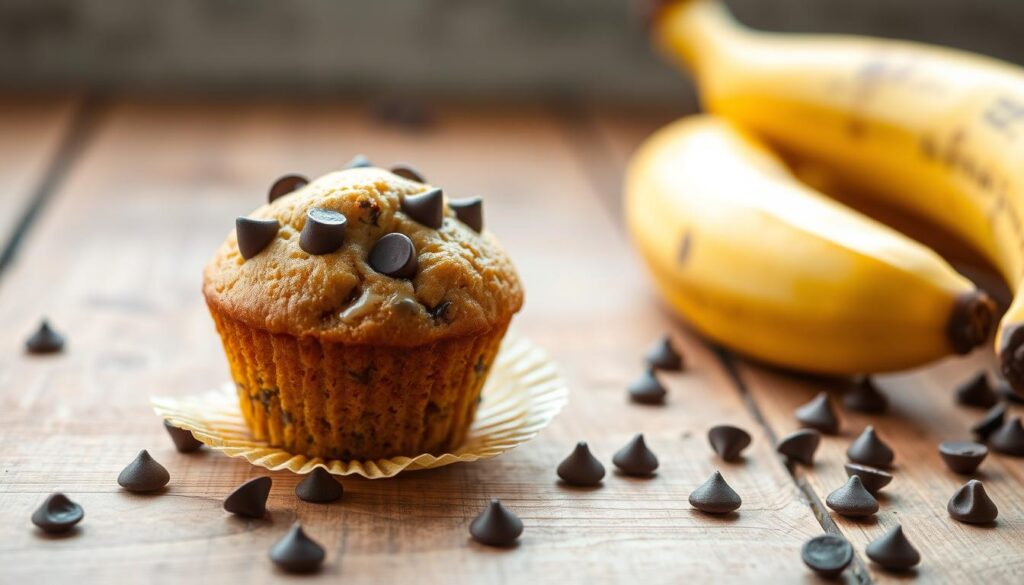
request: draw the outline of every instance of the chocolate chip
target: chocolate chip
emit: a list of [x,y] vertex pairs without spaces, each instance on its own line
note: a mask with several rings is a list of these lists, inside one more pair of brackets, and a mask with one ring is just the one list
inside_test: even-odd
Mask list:
[[716,453],[725,461],[735,461],[741,458],[741,452],[751,444],[751,436],[744,430],[732,425],[717,425],[708,430],[708,439],[711,446]]
[[989,384],[986,372],[981,372],[971,379],[959,386],[955,394],[957,402],[962,405],[983,408],[989,408],[995,405],[999,401],[999,397]]
[[349,160],[343,168],[347,170],[348,169],[359,168],[366,168],[374,166],[371,161],[367,157],[362,154],[356,154],[353,158]]
[[394,278],[401,278],[410,279],[415,276],[418,268],[418,259],[415,248],[411,240],[403,234],[395,232],[387,234],[379,239],[374,245],[370,252],[368,260],[371,267],[378,272]]
[[879,390],[870,377],[865,377],[860,380],[850,389],[844,394],[843,399],[844,406],[850,410],[858,412],[877,414],[886,411],[888,407],[888,398]]
[[1021,423],[1021,418],[1017,415],[1008,420],[997,430],[989,437],[989,444],[993,450],[999,453],[1019,457],[1024,456],[1024,428]]
[[633,402],[644,404],[663,404],[667,393],[665,389],[656,377],[652,368],[648,370],[628,386],[628,391],[630,398]]
[[820,392],[816,397],[796,410],[795,417],[803,427],[817,430],[825,434],[837,434],[839,429],[839,421],[827,392]]
[[868,425],[858,438],[854,440],[847,450],[847,457],[854,462],[875,467],[886,468],[891,467],[894,457],[893,450],[879,438],[873,427]]
[[796,462],[809,466],[813,465],[814,454],[820,443],[821,438],[821,434],[817,431],[813,429],[802,429],[788,435],[781,440],[777,447],[777,452]]
[[445,317],[452,302],[445,300],[432,307],[427,308],[428,314],[436,321],[443,320]]
[[62,533],[70,530],[84,518],[84,510],[80,505],[72,501],[61,493],[54,493],[47,497],[45,501],[32,513],[31,522],[47,533]]
[[1006,403],[1000,403],[993,407],[983,416],[981,420],[971,427],[971,432],[977,436],[980,441],[985,441],[997,430],[1003,425],[1008,407]]
[[952,518],[961,522],[975,524],[983,524],[992,522],[998,517],[998,509],[987,493],[982,482],[972,479],[958,489],[949,501],[947,507],[947,511]]
[[63,336],[51,328],[48,320],[44,319],[40,322],[38,329],[25,341],[26,349],[30,354],[41,354],[56,353],[62,351],[65,341]]
[[739,508],[742,502],[741,498],[724,479],[719,471],[715,471],[709,478],[689,495],[689,503],[695,508],[703,512],[713,514],[726,514]]
[[836,535],[824,534],[806,541],[801,550],[801,558],[806,565],[822,577],[830,578],[839,575],[853,560],[853,546],[845,539]]
[[325,557],[325,550],[306,534],[297,520],[292,526],[287,534],[282,538],[270,549],[269,554],[270,560],[285,571],[292,573],[309,573],[317,571],[320,567]]
[[268,202],[272,202],[283,196],[291,193],[303,187],[309,183],[308,179],[302,175],[290,174],[281,177],[274,182],[270,189],[268,197]]
[[168,471],[160,464],[152,458],[148,451],[144,449],[120,473],[117,480],[119,484],[128,491],[142,493],[155,491],[161,489],[169,482],[170,478]]
[[346,233],[347,219],[344,215],[336,211],[315,207],[308,210],[307,219],[300,236],[300,247],[309,254],[316,255],[330,254],[340,248],[344,241]]
[[410,165],[401,163],[391,167],[390,172],[396,175],[409,180],[420,183],[427,183],[427,182],[423,175]]
[[867,545],[865,552],[869,559],[888,570],[907,570],[917,565],[921,559],[920,554],[905,536],[901,525],[896,525],[882,536]]
[[592,455],[586,442],[579,442],[572,453],[559,464],[557,471],[559,477],[568,484],[580,487],[589,487],[599,485],[605,474],[604,466]]
[[245,217],[237,217],[236,222],[236,233],[239,251],[243,258],[247,260],[255,256],[271,243],[276,236],[280,228],[279,222],[275,219],[268,219],[264,220]]
[[402,198],[401,205],[402,211],[415,221],[430,228],[438,229],[443,225],[444,211],[444,204],[443,191],[439,188],[432,188],[422,193],[414,195],[406,195]]
[[203,443],[196,439],[190,431],[173,426],[166,420],[163,421],[164,426],[174,444],[177,451],[181,453],[191,453],[196,451],[202,447]]
[[493,547],[508,547],[514,545],[523,531],[523,523],[517,516],[502,505],[498,499],[491,499],[486,508],[470,523],[469,530],[472,537],[479,542]]
[[235,489],[225,500],[223,506],[226,511],[241,516],[255,518],[262,518],[266,511],[266,504],[273,480],[268,475],[247,481]]
[[458,220],[465,224],[478,233],[482,232],[483,224],[482,198],[477,197],[454,200],[449,202],[449,207],[455,214]]
[[651,368],[670,371],[678,371],[683,369],[683,360],[681,355],[675,348],[669,335],[664,335],[649,348],[645,354],[645,359]]
[[324,467],[317,467],[296,486],[295,493],[301,500],[314,503],[326,503],[335,501],[341,498],[343,494],[343,487]]
[[613,462],[624,474],[636,476],[650,476],[657,468],[659,463],[655,454],[647,447],[642,432],[636,436],[613,456]]
[[941,442],[938,448],[943,460],[952,471],[962,474],[970,474],[974,472],[988,454],[988,448],[983,444],[974,442],[956,441]]
[[848,462],[844,464],[844,469],[848,477],[856,476],[860,478],[865,489],[874,495],[893,480],[893,475],[884,470],[861,464]]
[[841,515],[849,517],[862,517],[869,516],[877,512],[879,508],[879,504],[872,494],[867,490],[859,476],[853,474],[844,485],[830,493],[826,499],[826,505]]

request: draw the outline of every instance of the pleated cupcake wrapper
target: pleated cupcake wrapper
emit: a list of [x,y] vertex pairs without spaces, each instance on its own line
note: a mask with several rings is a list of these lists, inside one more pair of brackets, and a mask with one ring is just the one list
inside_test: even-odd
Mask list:
[[230,384],[199,396],[183,397],[152,397],[151,402],[156,413],[174,426],[191,431],[196,438],[211,448],[232,457],[241,457],[253,464],[273,471],[284,470],[306,475],[319,465],[336,475],[359,475],[372,479],[392,477],[403,471],[435,468],[459,462],[468,462],[491,458],[527,442],[551,422],[567,403],[569,392],[555,365],[543,350],[528,340],[509,335],[503,342],[483,389],[476,416],[462,445],[452,452],[439,455],[424,454],[363,461],[350,461],[306,456],[270,446],[265,442],[253,439],[241,413],[235,386]]

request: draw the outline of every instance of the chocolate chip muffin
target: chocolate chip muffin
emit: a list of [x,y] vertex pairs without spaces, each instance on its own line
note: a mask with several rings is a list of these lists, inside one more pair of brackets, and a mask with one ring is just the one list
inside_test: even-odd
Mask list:
[[236,221],[236,227],[205,268],[203,292],[226,351],[244,417],[255,437],[295,453],[347,461],[451,451],[462,442],[474,416],[480,392],[510,320],[521,307],[524,292],[510,259],[483,226],[481,199],[449,200],[411,167],[377,168],[358,158],[345,169],[310,181],[294,174],[278,180],[270,190],[270,202]]

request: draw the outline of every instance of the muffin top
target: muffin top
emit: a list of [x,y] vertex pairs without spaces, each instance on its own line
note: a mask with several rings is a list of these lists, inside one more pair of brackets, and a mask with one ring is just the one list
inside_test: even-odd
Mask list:
[[236,227],[205,268],[203,291],[210,306],[252,327],[295,336],[313,336],[329,342],[394,346],[416,346],[451,337],[480,333],[508,321],[523,303],[523,290],[513,265],[491,234],[483,229],[480,199],[445,200],[441,190],[426,184],[416,172],[406,167],[390,171],[365,165],[328,174],[308,183],[297,175],[280,179],[271,190],[271,202],[236,221]]

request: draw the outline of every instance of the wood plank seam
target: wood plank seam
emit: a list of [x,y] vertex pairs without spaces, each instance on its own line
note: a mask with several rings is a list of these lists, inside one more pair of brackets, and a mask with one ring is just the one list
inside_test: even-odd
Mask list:
[[95,96],[87,96],[81,101],[64,131],[58,147],[48,164],[38,184],[35,188],[9,237],[0,250],[0,275],[1,277],[15,258],[22,243],[48,202],[59,189],[63,180],[83,153],[89,140],[97,126],[97,121],[102,104],[102,100]]
[[[778,443],[778,438],[750,394],[731,353],[721,347],[708,342],[714,355],[718,358],[724,370],[733,381],[735,387],[752,418],[759,423],[772,444],[772,450]],[[811,511],[826,533],[846,537],[826,509],[823,503],[813,489],[797,471],[796,466],[781,455],[779,456],[794,482],[808,503]],[[870,575],[861,552],[854,549],[854,559],[851,565],[852,572],[858,582],[866,585],[874,582]]]
[[582,103],[570,101],[557,101],[552,103],[551,108],[567,142],[570,152],[577,160],[598,199],[609,214],[616,227],[624,230],[624,225],[620,200],[622,181],[622,169],[615,156],[609,149],[595,122],[594,117],[586,112]]

